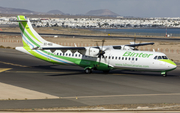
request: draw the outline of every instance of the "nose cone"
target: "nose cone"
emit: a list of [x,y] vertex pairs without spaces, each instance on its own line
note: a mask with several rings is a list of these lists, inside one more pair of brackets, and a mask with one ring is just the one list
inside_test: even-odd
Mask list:
[[177,67],[177,66],[173,61],[168,59],[168,60],[165,61],[169,64],[168,65],[169,69],[172,70],[176,69]]
[[176,69],[177,67],[177,66],[172,60],[168,59],[164,59],[160,61],[166,62],[167,65],[166,65],[169,71],[172,70]]
[[174,69],[178,68],[177,67],[177,66],[173,61],[169,60],[168,63],[169,63],[171,68]]
[[175,65],[172,65],[172,68],[175,69],[177,68],[177,66],[174,62]]

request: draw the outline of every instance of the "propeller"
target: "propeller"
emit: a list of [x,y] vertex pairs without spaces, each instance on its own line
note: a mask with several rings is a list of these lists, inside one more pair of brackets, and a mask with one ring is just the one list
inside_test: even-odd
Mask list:
[[105,40],[105,39],[102,40],[102,44],[101,49],[99,46],[97,42],[96,43],[97,48],[99,49],[99,53],[97,55],[99,59],[99,64],[100,62],[102,57],[105,58],[106,61],[105,55],[104,57],[105,51],[106,51],[110,48],[106,48],[104,51],[103,48]]

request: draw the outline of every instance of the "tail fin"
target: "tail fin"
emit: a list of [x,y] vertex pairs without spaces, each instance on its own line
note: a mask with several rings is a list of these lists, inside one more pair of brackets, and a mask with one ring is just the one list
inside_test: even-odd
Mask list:
[[33,28],[29,20],[29,18],[28,20],[25,16],[19,15],[18,17],[17,15],[17,20],[19,23],[19,25],[21,32],[23,44],[26,48],[26,46],[32,48],[39,47],[45,44],[46,43],[48,43],[48,41],[44,40]]

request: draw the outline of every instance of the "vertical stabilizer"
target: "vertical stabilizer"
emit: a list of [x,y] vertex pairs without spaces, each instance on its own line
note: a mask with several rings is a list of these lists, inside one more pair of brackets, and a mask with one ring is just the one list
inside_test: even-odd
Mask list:
[[28,20],[25,16],[19,15],[18,17],[17,15],[17,20],[19,23],[19,25],[21,32],[23,44],[25,47],[27,46],[31,48],[39,47],[43,45],[44,43],[48,43],[48,41],[44,40],[33,28],[29,20],[29,18]]

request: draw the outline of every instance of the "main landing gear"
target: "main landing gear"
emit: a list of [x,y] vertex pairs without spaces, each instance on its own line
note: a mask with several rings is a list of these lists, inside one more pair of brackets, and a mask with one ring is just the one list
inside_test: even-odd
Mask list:
[[[90,67],[86,68],[85,67],[84,71],[87,75],[88,74],[92,73],[92,70],[98,70],[95,68],[88,68]],[[106,70],[102,72],[105,74],[108,74],[110,70]]]
[[92,73],[92,69],[91,68],[87,68],[84,70],[86,74],[88,74]]

